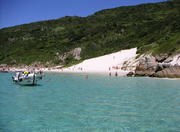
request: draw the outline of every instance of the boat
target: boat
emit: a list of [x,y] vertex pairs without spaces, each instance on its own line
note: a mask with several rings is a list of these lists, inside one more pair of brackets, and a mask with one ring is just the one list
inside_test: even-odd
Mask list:
[[14,82],[20,85],[36,85],[38,80],[42,80],[43,75],[41,71],[39,72],[32,72],[24,71],[26,72],[19,71],[17,73],[16,71],[12,77],[13,81]]

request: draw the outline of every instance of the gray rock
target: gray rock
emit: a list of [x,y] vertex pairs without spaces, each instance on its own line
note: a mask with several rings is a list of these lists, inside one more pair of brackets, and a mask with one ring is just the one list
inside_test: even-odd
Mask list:
[[135,75],[136,76],[144,76],[157,77],[174,78],[180,78],[180,64],[178,60],[180,57],[175,57],[177,58],[176,61],[178,63],[170,63],[172,62],[174,58],[172,57],[168,57],[168,54],[161,54],[155,57],[147,55],[142,58],[139,59],[139,65],[136,66]]
[[69,57],[70,56],[71,56],[76,60],[80,60],[81,58],[80,53],[81,55],[81,48],[79,47],[77,48],[76,48],[70,51],[63,54],[64,55],[59,55],[59,52],[58,54],[56,53],[57,56],[60,62],[61,61],[63,64],[65,61],[65,59]]
[[175,64],[174,66],[180,66],[179,64]]
[[157,68],[155,72],[160,71],[164,69],[163,66],[163,64],[162,63],[158,63],[157,66]]
[[148,70],[136,70],[135,72],[135,76],[152,76],[155,72],[155,71],[150,69]]
[[12,42],[16,41],[16,38],[8,38],[8,41]]
[[11,60],[10,63],[11,65],[15,65],[17,63],[15,59]]
[[163,78],[180,78],[180,66],[171,66],[173,67],[166,68],[161,71],[158,72],[153,75],[153,76]]
[[142,58],[139,60],[139,65],[137,65],[135,72],[135,76],[150,76],[152,75],[157,71],[158,67],[158,63],[157,63],[155,58],[152,56],[146,56]]
[[162,54],[160,54],[155,56],[157,62],[162,62],[167,59],[169,55],[166,53]]
[[130,72],[126,75],[129,77],[135,76],[134,75],[134,73],[132,72]]
[[31,37],[23,37],[22,40],[24,41],[29,40],[33,40],[35,38]]
[[6,67],[8,65],[6,64],[0,64],[0,67]]
[[162,62],[167,63],[169,63],[173,61],[173,58],[171,57],[169,57]]
[[168,68],[172,65],[169,63],[164,63],[162,64],[163,70],[164,68]]
[[79,60],[81,59],[80,52],[81,54],[81,48],[79,47],[80,48],[75,48],[75,49],[69,52],[69,54],[73,55],[74,59]]

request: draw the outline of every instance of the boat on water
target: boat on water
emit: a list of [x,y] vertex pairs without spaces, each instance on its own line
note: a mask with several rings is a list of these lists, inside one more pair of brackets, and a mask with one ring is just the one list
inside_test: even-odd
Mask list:
[[38,80],[42,80],[43,74],[40,70],[40,72],[32,72],[24,71],[26,72],[19,71],[17,73],[16,71],[12,77],[13,81],[18,84],[23,85],[36,85]]

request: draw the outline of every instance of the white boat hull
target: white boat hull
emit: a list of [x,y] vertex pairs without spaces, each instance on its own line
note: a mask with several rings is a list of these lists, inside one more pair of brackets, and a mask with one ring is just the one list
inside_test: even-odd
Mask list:
[[23,85],[36,85],[38,80],[42,79],[42,76],[40,76],[34,73],[30,73],[30,74],[18,76],[19,75],[13,76],[13,81],[18,84]]
[[17,81],[16,83],[20,84],[21,85],[36,85],[37,83],[37,79],[35,77],[34,81],[32,78],[25,78],[23,79],[21,80],[23,81]]

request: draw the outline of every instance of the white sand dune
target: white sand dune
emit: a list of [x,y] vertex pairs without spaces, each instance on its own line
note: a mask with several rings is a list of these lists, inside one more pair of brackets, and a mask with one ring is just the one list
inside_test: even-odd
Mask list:
[[124,62],[127,61],[131,60],[137,56],[136,51],[137,53],[137,48],[132,48],[134,49],[123,50],[110,54],[98,57],[86,60],[79,64],[72,66],[68,68],[63,69],[64,72],[78,72],[97,73],[108,73],[112,72],[113,73],[117,72],[122,75],[126,75],[125,74],[130,71],[125,71],[121,70],[121,68]]

